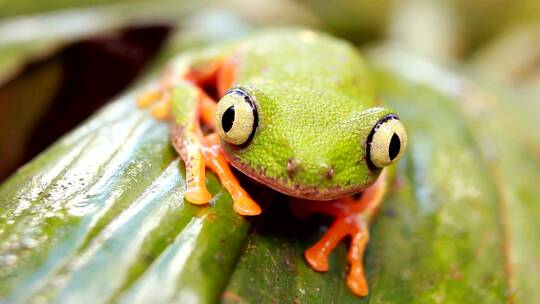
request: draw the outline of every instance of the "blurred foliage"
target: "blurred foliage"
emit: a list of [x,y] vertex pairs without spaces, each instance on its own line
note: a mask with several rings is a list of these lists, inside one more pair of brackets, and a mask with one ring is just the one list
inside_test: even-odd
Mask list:
[[[24,160],[25,152],[27,150],[28,138],[35,124],[51,104],[62,78],[62,71],[60,62],[53,60],[45,64],[33,68],[15,82],[9,83],[0,89],[0,113],[2,113],[2,119],[0,119],[0,135],[2,139],[0,143],[0,178],[4,178],[19,167]],[[32,87],[32,91],[27,89]]]
[[87,7],[109,5],[113,4],[132,3],[136,5],[142,3],[152,1],[136,0],[86,0],[82,1],[60,0],[35,1],[29,0],[24,0],[20,1],[14,0],[0,0],[0,6],[2,9],[0,12],[0,17],[8,17],[13,16],[28,15],[47,12],[64,9],[78,9]]
[[[19,170],[0,187],[0,298],[2,302],[70,302],[91,303],[114,302],[139,303],[155,302],[296,303],[338,303],[359,302],[396,303],[539,303],[540,274],[530,269],[540,269],[540,235],[538,227],[540,194],[536,181],[540,180],[540,133],[531,131],[540,108],[539,69],[538,2],[525,0],[441,1],[414,0],[406,1],[244,1],[235,0],[211,1],[0,1],[0,79],[0,128],[3,141],[0,163],[8,165],[24,151],[29,132],[47,114],[65,81],[59,53],[78,42],[113,40],[128,26],[168,25],[176,27],[165,48],[154,56],[141,81]],[[301,253],[321,235],[329,220],[324,218],[295,219],[288,210],[286,197],[252,184],[250,191],[264,205],[264,215],[249,221],[231,212],[231,199],[211,173],[207,181],[215,198],[210,207],[197,207],[183,202],[184,171],[169,143],[167,128],[134,107],[134,95],[161,69],[166,59],[185,49],[233,39],[267,25],[299,25],[328,31],[362,45],[383,99],[400,113],[410,135],[410,150],[398,169],[396,181],[374,226],[366,260],[371,296],[358,300],[345,287],[346,251],[343,243],[332,256],[329,273],[316,273],[306,265]],[[62,111],[55,110],[53,119],[62,120]],[[86,87],[79,94],[101,89]],[[76,107],[82,106],[74,99],[66,98]]]
[[[10,18],[0,19],[0,79],[0,83],[6,82],[12,74],[16,73],[30,59],[43,58],[71,43],[87,38],[94,37],[98,34],[129,26],[139,26],[158,23],[167,24],[176,24],[177,20],[188,15],[205,3],[202,1],[195,3],[163,0],[159,1],[144,1],[133,4],[121,4],[92,7],[79,10],[65,10],[30,16],[23,15]],[[48,1],[11,1],[6,4],[7,8],[18,3],[26,3],[30,7],[34,4],[46,5]],[[51,6],[58,8],[67,8],[76,3],[83,5],[86,1],[57,1],[64,6]],[[9,12],[9,9],[0,9],[0,12]],[[22,10],[16,12],[23,13],[26,11]]]
[[[540,275],[530,272],[531,268],[539,267],[540,259],[540,235],[534,220],[540,213],[540,193],[534,181],[539,179],[540,159],[537,152],[540,145],[540,134],[529,131],[537,113],[538,101],[492,83],[479,81],[468,75],[462,70],[446,70],[420,57],[394,50],[386,50],[376,49],[370,53],[381,71],[392,71],[396,79],[388,78],[383,82],[381,90],[384,94],[385,83],[401,86],[402,90],[408,91],[420,87],[428,87],[438,94],[446,96],[452,107],[457,106],[462,117],[454,123],[440,122],[449,115],[444,112],[438,115],[433,111],[424,111],[436,121],[431,125],[422,125],[422,137],[415,140],[426,142],[425,137],[435,138],[424,133],[446,128],[453,129],[461,137],[471,137],[478,152],[474,157],[476,164],[481,165],[484,169],[468,170],[467,178],[482,179],[480,176],[472,177],[482,171],[486,172],[485,180],[489,180],[492,188],[487,193],[478,193],[479,187],[469,187],[473,182],[462,177],[451,176],[455,166],[463,167],[462,149],[457,153],[448,151],[442,144],[434,145],[428,144],[424,151],[412,151],[414,157],[421,157],[429,153],[450,159],[446,161],[419,161],[417,168],[436,165],[449,166],[431,178],[451,179],[454,184],[453,189],[442,198],[447,205],[452,197],[463,196],[455,206],[462,213],[472,216],[475,224],[490,212],[464,202],[466,196],[487,199],[491,205],[491,216],[496,219],[496,223],[486,224],[487,229],[483,242],[495,237],[489,233],[498,233],[500,240],[498,252],[504,255],[503,269],[507,287],[505,294],[509,296],[508,302],[525,303],[536,303],[540,295],[535,287],[540,280]],[[453,219],[445,217],[444,213],[438,212],[437,216],[469,233],[479,228],[464,228],[466,216],[460,215]],[[406,107],[398,109],[407,115],[409,111],[417,112],[409,107],[411,100],[421,98],[421,95],[408,98],[399,90],[394,98],[405,99]],[[477,246],[471,259],[477,268],[485,260],[478,255],[482,252]],[[486,276],[471,284],[485,284]],[[433,104],[434,98],[427,98],[422,104]],[[459,131],[458,126],[464,123],[468,131]],[[417,193],[422,194],[422,187],[415,183]],[[441,136],[442,141],[454,141],[446,136]],[[488,252],[492,259],[497,251]],[[449,247],[443,247],[446,255]],[[430,198],[438,194],[429,193]],[[473,216],[476,211],[480,217]],[[479,302],[491,302],[484,299]],[[410,69],[411,65],[419,68]],[[495,265],[490,260],[491,268]],[[477,245],[482,243],[476,240]]]
[[475,69],[498,81],[507,83],[516,86],[527,86],[540,88],[540,23],[528,23],[514,26],[501,33],[497,39],[479,49],[470,60],[470,65]]

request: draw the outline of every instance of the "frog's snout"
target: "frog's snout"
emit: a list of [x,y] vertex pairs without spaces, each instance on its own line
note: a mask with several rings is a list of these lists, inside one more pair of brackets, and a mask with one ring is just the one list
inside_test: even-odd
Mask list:
[[286,171],[288,176],[292,179],[297,174],[300,169],[300,165],[297,159],[293,157],[292,157],[288,159],[286,166]]

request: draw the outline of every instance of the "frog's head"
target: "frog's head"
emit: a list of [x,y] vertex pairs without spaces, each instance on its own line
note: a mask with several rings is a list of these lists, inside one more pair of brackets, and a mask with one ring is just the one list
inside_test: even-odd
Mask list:
[[228,91],[219,101],[216,112],[217,129],[222,139],[222,144],[226,157],[231,165],[250,177],[287,195],[314,200],[327,200],[362,191],[376,180],[383,168],[397,162],[404,152],[407,144],[407,135],[398,117],[385,107],[362,107],[363,102],[356,102],[348,96],[339,95],[331,90],[320,91],[274,84],[265,88],[257,87],[237,87]]

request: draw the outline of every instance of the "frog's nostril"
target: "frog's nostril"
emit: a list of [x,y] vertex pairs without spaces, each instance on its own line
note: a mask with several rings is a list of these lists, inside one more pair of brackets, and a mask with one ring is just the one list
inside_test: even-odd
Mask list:
[[325,176],[325,178],[329,180],[332,180],[334,176],[334,169],[335,168],[331,167],[326,171]]
[[300,169],[300,165],[297,159],[296,159],[292,157],[288,159],[286,169],[287,173],[291,179],[292,178],[293,178],[299,170]]
[[324,178],[328,180],[332,180],[334,176],[335,171],[333,166],[331,165],[330,165],[325,164],[321,165],[321,171]]

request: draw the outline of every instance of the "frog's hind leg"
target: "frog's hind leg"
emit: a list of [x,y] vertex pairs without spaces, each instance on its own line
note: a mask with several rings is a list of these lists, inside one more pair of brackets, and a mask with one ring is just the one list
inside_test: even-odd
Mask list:
[[349,273],[347,279],[347,283],[350,289],[356,294],[362,296],[367,295],[368,291],[367,283],[365,277],[363,263],[363,257],[366,246],[369,239],[369,224],[379,207],[387,187],[386,172],[384,171],[375,183],[364,191],[359,199],[355,199],[351,197],[342,198],[329,202],[296,201],[291,204],[292,211],[297,215],[304,216],[314,213],[323,213],[334,217],[335,219],[333,223],[320,240],[305,252],[305,258],[312,268],[318,271],[328,271],[328,257],[332,251],[343,238],[347,237],[351,237],[351,242],[347,258],[350,265]]

